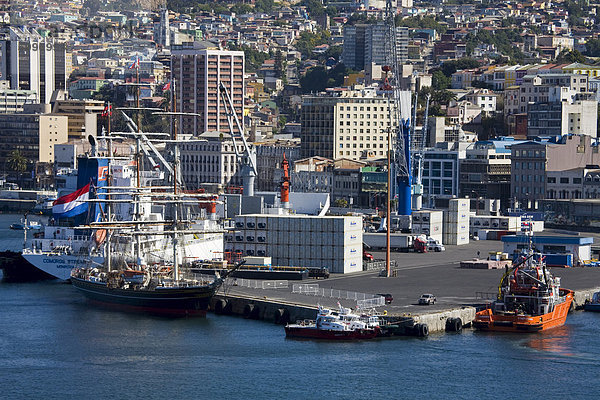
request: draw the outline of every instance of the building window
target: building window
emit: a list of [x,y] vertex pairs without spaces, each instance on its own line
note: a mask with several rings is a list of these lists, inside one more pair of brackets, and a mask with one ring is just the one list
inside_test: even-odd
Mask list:
[[567,177],[561,177],[560,179],[560,183],[563,184],[568,184],[569,182],[569,178]]

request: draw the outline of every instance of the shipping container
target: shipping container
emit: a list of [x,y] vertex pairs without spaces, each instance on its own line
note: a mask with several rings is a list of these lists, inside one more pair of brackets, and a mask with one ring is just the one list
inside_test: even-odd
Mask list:
[[267,217],[257,217],[256,221],[257,223],[257,229],[265,230],[269,229],[268,222],[269,222]]

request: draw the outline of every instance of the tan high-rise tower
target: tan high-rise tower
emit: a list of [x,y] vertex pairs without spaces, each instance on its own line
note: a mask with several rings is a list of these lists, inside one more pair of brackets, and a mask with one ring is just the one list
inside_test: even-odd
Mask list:
[[236,112],[241,121],[243,114],[245,86],[244,79],[245,57],[243,51],[227,51],[214,48],[202,48],[200,43],[195,42],[182,45],[172,45],[171,68],[172,79],[175,79],[176,101],[177,112],[199,114],[195,116],[180,116],[178,125],[180,133],[198,135],[208,131],[230,132],[224,108],[219,96],[218,84],[222,81],[228,89],[233,101]]

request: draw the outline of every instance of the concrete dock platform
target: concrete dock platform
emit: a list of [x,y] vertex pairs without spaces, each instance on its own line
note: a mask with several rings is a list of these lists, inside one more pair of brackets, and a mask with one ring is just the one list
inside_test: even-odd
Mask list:
[[[479,241],[462,246],[446,246],[447,251],[438,253],[392,253],[392,259],[396,260],[398,268],[397,276],[392,278],[379,277],[378,271],[362,272],[344,275],[336,275],[324,280],[306,280],[301,283],[317,283],[320,288],[333,289],[371,294],[388,293],[393,296],[393,302],[377,309],[381,312],[386,311],[388,315],[413,317],[415,321],[428,324],[430,332],[443,331],[447,317],[460,317],[464,324],[470,323],[474,316],[475,310],[474,306],[484,303],[486,297],[492,298],[498,291],[498,286],[503,273],[503,269],[470,269],[460,268],[460,261],[472,259],[478,257],[485,258],[490,251],[497,251],[501,249],[501,243],[497,241]],[[263,310],[260,319],[272,319],[276,309],[289,308],[290,320],[314,318],[317,303],[328,307],[337,307],[337,301],[347,307],[356,307],[356,302],[302,294],[292,293],[291,286],[286,289],[254,289],[236,286],[225,286],[219,292],[217,298],[225,297],[240,299],[240,304],[261,303]],[[596,291],[600,291],[600,268],[551,268],[552,272],[562,279],[561,286],[576,291],[575,302],[579,306]],[[436,295],[437,301],[435,305],[419,306],[416,301],[424,292]],[[385,253],[375,252],[375,258],[385,258]],[[239,304],[237,314],[243,314],[243,307]]]

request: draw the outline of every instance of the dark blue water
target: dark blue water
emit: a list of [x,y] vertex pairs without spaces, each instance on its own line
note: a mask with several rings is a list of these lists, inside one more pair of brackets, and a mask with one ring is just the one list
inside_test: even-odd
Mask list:
[[600,373],[600,315],[577,312],[570,315],[566,326],[543,334],[521,335],[495,335],[478,333],[468,330],[460,334],[433,335],[426,339],[404,338],[352,343],[321,342],[286,340],[282,327],[265,322],[210,315],[205,319],[162,319],[102,310],[87,305],[82,296],[67,284],[45,282],[25,284],[0,283],[0,381],[2,397],[10,399],[43,398],[48,399],[79,398],[224,398],[228,399],[385,398],[458,398],[555,398],[562,394],[572,398],[588,398],[598,394],[598,377]]
[[600,368],[600,314],[577,312],[570,315],[565,326],[542,334],[520,335],[502,335],[484,334],[467,330],[460,334],[433,335],[426,339],[404,338],[348,343],[285,340],[283,327],[271,323],[210,315],[205,319],[162,319],[103,310],[88,305],[82,296],[69,285],[51,282],[21,284],[0,283],[0,399],[85,399],[89,398],[144,399],[460,399],[551,399],[563,396],[570,399],[586,399],[598,396]]

